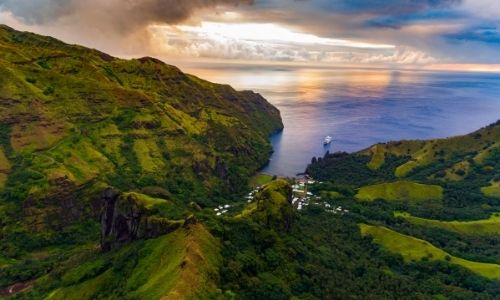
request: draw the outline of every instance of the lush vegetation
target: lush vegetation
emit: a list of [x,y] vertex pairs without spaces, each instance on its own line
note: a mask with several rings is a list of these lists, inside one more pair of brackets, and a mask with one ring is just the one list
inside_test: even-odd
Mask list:
[[378,199],[383,199],[389,201],[407,201],[411,202],[434,201],[440,201],[443,197],[443,190],[441,186],[433,185],[427,185],[406,181],[396,181],[398,182],[385,183],[374,185],[361,187],[355,197],[360,200],[371,201]]
[[395,213],[395,216],[403,218],[413,224],[437,228],[441,228],[449,231],[453,231],[461,234],[473,236],[488,235],[500,235],[500,214],[498,213],[493,214],[487,219],[478,220],[470,221],[444,221],[434,220],[416,217],[412,216],[407,213]]
[[257,174],[250,179],[250,186],[254,187],[258,187],[268,183],[272,180],[273,180],[274,176],[267,174]]
[[0,297],[19,299],[425,299],[496,299],[500,293],[500,236],[498,230],[499,199],[496,194],[500,179],[500,122],[465,136],[431,141],[402,141],[376,145],[358,153],[335,153],[312,159],[307,171],[317,182],[308,186],[309,198],[299,211],[291,180],[255,173],[267,160],[271,150],[267,136],[282,127],[278,111],[258,95],[207,82],[151,58],[121,60],[93,50],[0,26],[0,250]]
[[[333,205],[344,205],[351,213],[340,215],[327,212],[319,205],[313,205],[301,213],[295,212],[290,226],[282,226],[290,223],[288,218],[281,218],[282,224],[266,225],[255,213],[224,218],[210,225],[212,229],[225,243],[222,252],[221,285],[225,295],[234,295],[240,299],[344,299],[348,298],[379,299],[396,299],[433,298],[466,299],[478,297],[493,299],[500,289],[494,278],[498,278],[500,265],[489,263],[479,263],[452,256],[426,242],[391,231],[391,236],[385,235],[385,240],[396,246],[406,242],[406,252],[385,250],[372,241],[366,230],[359,230],[359,223],[389,217],[380,204],[379,208],[369,207],[352,199],[327,200]],[[273,195],[277,190],[283,192],[282,183],[271,183],[266,187],[267,195]],[[425,249],[418,247],[414,248],[413,241],[426,244]],[[436,253],[435,259],[429,259],[429,249]],[[274,196],[266,199],[274,203],[273,199],[283,198]],[[421,255],[417,256],[413,250],[419,250]],[[281,207],[288,204],[279,201]],[[413,259],[406,257],[407,252]]]
[[[310,175],[323,182],[312,187],[312,191],[346,207],[360,216],[359,221],[360,230],[364,237],[369,237],[383,251],[400,256],[415,274],[431,278],[414,264],[431,263],[468,270],[480,277],[495,281],[489,287],[497,285],[500,277],[500,237],[498,219],[500,204],[495,192],[500,178],[500,121],[468,135],[439,140],[390,142],[376,145],[360,152],[351,154],[341,153],[327,154],[322,159],[314,158],[307,170]],[[451,285],[460,285],[474,277],[470,274]],[[461,291],[450,298],[468,298]],[[485,279],[476,282],[477,286],[483,286]]]
[[390,251],[401,255],[407,261],[416,261],[424,259],[431,260],[445,260],[452,264],[456,264],[464,267],[484,277],[493,279],[500,280],[500,265],[484,263],[474,262],[451,256],[447,253],[426,241],[398,233],[384,227],[372,226],[364,224],[360,224],[361,234],[373,237],[375,243],[382,245],[386,249]]
[[[39,298],[51,289],[51,298],[87,298],[129,294],[139,298],[159,297],[176,288],[150,286],[168,280],[180,284],[173,276],[178,268],[177,261],[182,257],[156,256],[155,251],[166,252],[151,241],[130,245],[130,254],[118,253],[107,254],[106,259],[89,260],[91,255],[84,256],[89,247],[95,252],[101,230],[99,220],[102,208],[101,192],[110,186],[132,195],[136,205],[152,214],[147,221],[148,226],[169,223],[161,218],[179,220],[204,207],[238,199],[246,192],[248,179],[267,162],[271,149],[268,136],[282,127],[279,111],[259,95],[249,91],[239,92],[226,85],[214,84],[184,73],[175,67],[149,57],[129,60],[118,59],[98,51],[64,43],[52,38],[14,30],[0,25],[0,156],[0,289],[15,283],[37,280],[42,288],[32,292],[32,297]],[[187,245],[177,241],[175,231],[163,247],[179,244],[180,249]],[[213,260],[201,247],[190,260],[195,264],[198,256]],[[130,277],[132,273],[143,274],[150,271],[154,279]],[[186,281],[199,280],[202,288],[203,276],[186,274]],[[120,266],[110,264],[109,260],[117,261],[119,256],[124,256]],[[154,267],[166,266],[165,273],[158,273]],[[192,282],[183,284],[178,293],[190,286]],[[58,267],[67,264],[75,271]]]

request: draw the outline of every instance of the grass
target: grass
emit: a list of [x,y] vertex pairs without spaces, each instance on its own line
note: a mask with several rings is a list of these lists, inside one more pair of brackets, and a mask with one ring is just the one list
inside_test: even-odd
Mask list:
[[500,147],[500,141],[496,141],[495,143],[488,147],[480,151],[479,152],[474,158],[474,161],[478,164],[482,164],[489,158],[496,148]]
[[132,196],[136,199],[136,201],[146,208],[148,209],[152,209],[155,205],[159,205],[168,203],[168,200],[163,199],[159,198],[155,198],[150,196],[138,193],[132,192],[128,193],[124,193],[123,197]]
[[225,126],[230,127],[235,125],[239,123],[239,121],[237,118],[230,116],[221,114],[216,111],[212,110],[203,110],[200,116],[201,119],[219,123]]
[[481,191],[485,196],[493,198],[500,198],[500,183],[495,183],[490,186],[481,188]]
[[[33,214],[5,220],[2,229],[2,243],[4,232],[14,235],[19,230],[36,226],[44,229],[44,241],[50,242],[57,231],[65,232],[70,225],[82,225],[81,220],[93,218],[99,213],[91,204],[102,187],[110,186],[124,190],[137,190],[154,185],[160,185],[170,192],[173,202],[178,203],[186,199],[207,205],[227,195],[228,191],[245,189],[249,175],[254,173],[269,157],[270,150],[269,135],[282,127],[279,111],[259,95],[248,92],[238,92],[227,86],[194,79],[174,67],[150,58],[126,60],[111,57],[92,49],[66,44],[51,38],[12,30],[5,26],[0,26],[0,97],[2,101],[2,112],[0,116],[1,139],[0,170],[0,180],[0,186],[5,182],[0,207],[7,201],[15,204],[15,208]],[[204,260],[195,268],[180,268],[169,249],[177,242],[185,246],[176,249],[196,249],[193,243],[187,244],[190,234],[182,231],[168,240],[153,240],[145,242],[146,249],[163,255],[147,264],[154,273],[144,273],[148,284],[162,286],[163,279],[150,278],[169,268],[186,281],[180,285],[174,279],[172,290],[195,289],[197,279],[203,287]],[[77,269],[89,277],[59,288],[53,297],[72,298],[113,289],[116,278],[123,277],[107,270],[96,277],[90,270]],[[190,266],[189,261],[198,262],[199,256],[186,250],[180,257],[184,266]],[[166,201],[140,195],[139,199],[149,206]],[[206,233],[200,249],[216,243]],[[22,238],[39,243],[30,229]],[[202,257],[207,260],[214,255],[200,250]],[[158,207],[158,212],[167,214],[170,207]],[[60,278],[57,277],[46,286],[56,286]],[[141,262],[147,259],[149,253],[141,252]],[[52,218],[52,211],[60,212],[60,217]],[[27,247],[31,242],[22,242],[19,247]],[[154,292],[155,286],[142,292]],[[110,261],[115,261],[115,257],[108,257]],[[203,234],[197,231],[200,240]],[[129,282],[130,278],[120,279]]]
[[9,172],[11,168],[11,165],[4,152],[3,147],[0,146],[0,172]]
[[464,179],[468,174],[470,170],[471,166],[469,162],[467,161],[462,161],[457,163],[452,167],[445,170],[445,175],[444,179],[451,181],[459,181]]
[[66,169],[70,171],[79,183],[84,183],[97,177],[101,174],[112,170],[113,166],[109,160],[99,151],[95,147],[90,141],[82,140],[80,142],[74,145],[62,144],[55,154],[56,156],[63,157],[63,163]]
[[253,213],[257,211],[257,203],[255,202],[251,202],[243,208],[243,209],[239,214],[235,216],[235,219],[244,218],[251,216]]
[[397,254],[401,255],[406,262],[417,261],[424,259],[436,261],[447,261],[451,264],[459,265],[477,274],[490,279],[500,280],[500,265],[488,263],[483,263],[470,261],[449,255],[448,253],[434,246],[427,241],[404,235],[384,227],[360,224],[360,229],[363,236],[372,236],[374,241],[388,251]]
[[143,171],[152,173],[160,171],[164,167],[164,163],[162,158],[162,154],[156,142],[152,139],[136,139],[133,146],[138,160],[143,170]]
[[443,188],[436,185],[428,185],[407,181],[399,181],[391,183],[385,183],[362,187],[359,190],[356,196],[356,199],[364,201],[372,201],[376,199],[383,199],[389,201],[407,201],[416,203],[420,202],[442,200],[443,196]]
[[219,242],[200,224],[196,224],[188,228],[179,229],[167,235],[145,241],[136,242],[141,244],[132,244],[112,253],[103,254],[72,269],[62,277],[63,286],[50,293],[47,299],[79,299],[112,298],[110,294],[110,287],[121,286],[127,297],[138,299],[182,299],[199,293],[212,292],[216,289],[215,280],[220,260],[219,252],[220,248]]
[[[191,185],[197,185],[207,198],[217,189],[223,190],[230,180],[218,180],[213,171],[216,157],[223,158],[226,164],[234,165],[240,174],[232,171],[231,177],[238,177],[241,186],[247,185],[248,174],[252,174],[267,160],[270,146],[267,136],[283,126],[278,111],[260,96],[246,92],[238,92],[229,87],[201,80],[183,73],[177,68],[149,58],[126,60],[111,57],[91,49],[64,43],[51,38],[13,30],[1,25],[2,46],[0,50],[0,96],[4,110],[0,116],[1,142],[15,172],[1,172],[5,164],[0,156],[0,187],[5,183],[10,191],[20,195],[31,189],[32,183],[12,175],[27,165],[35,173],[43,174],[47,189],[56,193],[59,186],[52,184],[58,177],[67,177],[79,186],[90,181],[99,179],[111,185],[147,185],[158,182],[167,183],[179,190]],[[50,165],[34,163],[30,158],[42,156],[51,157]],[[236,156],[235,152],[250,153]],[[197,175],[192,171],[195,164]],[[181,173],[174,176],[171,171]],[[40,192],[39,197],[47,196]]]
[[487,219],[471,221],[443,221],[421,218],[412,216],[407,213],[395,213],[395,216],[402,218],[413,224],[429,227],[433,227],[440,228],[450,231],[456,232],[460,234],[475,236],[500,235],[500,213],[493,214]]
[[290,197],[292,189],[290,185],[287,181],[280,179],[271,182],[256,194],[253,202],[245,206],[242,212],[235,217],[238,218],[242,218],[252,216],[262,219],[266,219],[268,223],[272,219],[278,221],[285,219],[291,211],[291,206],[288,202],[288,197]]
[[[373,170],[377,170],[384,163],[385,155],[390,154],[398,156],[409,156],[411,159],[407,162],[399,166],[395,170],[395,176],[401,178],[405,177],[411,173],[415,168],[424,166],[437,161],[459,155],[473,154],[475,162],[480,164],[491,155],[494,148],[497,147],[500,139],[500,126],[486,127],[471,134],[447,138],[424,141],[417,140],[392,142],[382,144],[378,144],[360,152],[362,154],[371,156],[371,160],[368,164],[368,167]],[[451,180],[457,180],[456,176],[452,176]]]
[[372,156],[371,160],[370,161],[366,166],[372,170],[377,170],[384,164],[385,160],[385,153],[384,148],[380,145],[376,145],[371,148],[370,149]]
[[30,150],[38,150],[47,149],[62,139],[65,135],[65,125],[49,121],[39,122],[29,124],[17,125],[13,126],[13,129],[11,137],[11,143],[12,147],[15,151]]
[[270,175],[261,173],[256,175],[250,179],[250,186],[254,188],[260,186],[264,185],[272,181],[273,177],[274,176]]

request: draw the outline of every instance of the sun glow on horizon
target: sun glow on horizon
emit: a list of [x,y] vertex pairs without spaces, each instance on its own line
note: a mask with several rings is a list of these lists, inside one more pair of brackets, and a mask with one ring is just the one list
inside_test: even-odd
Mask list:
[[[395,45],[368,43],[341,39],[325,38],[310,34],[293,31],[285,27],[272,23],[229,23],[207,22],[203,21],[198,26],[182,25],[173,26],[177,31],[201,35],[213,39],[230,39],[254,42],[268,42],[281,43],[304,44],[329,46],[370,49],[394,49]],[[167,29],[165,26],[160,27]]]

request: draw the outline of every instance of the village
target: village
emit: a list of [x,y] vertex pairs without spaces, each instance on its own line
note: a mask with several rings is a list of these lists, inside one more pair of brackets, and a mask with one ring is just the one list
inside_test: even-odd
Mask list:
[[[321,182],[317,182],[308,176],[302,176],[293,179],[292,191],[293,195],[291,203],[294,208],[298,211],[302,211],[303,210],[311,205],[317,205],[323,207],[325,211],[329,213],[342,215],[350,212],[346,209],[341,206],[334,206],[324,200],[319,196],[309,191],[309,188],[315,184],[321,184]],[[223,204],[213,209],[216,216],[221,216],[228,213],[232,206],[229,204]],[[245,199],[247,203],[252,203],[256,195],[265,185],[265,184],[257,186],[249,192]]]
[[314,194],[307,189],[317,182],[311,178],[305,177],[295,179],[295,185],[292,185],[293,191],[293,195],[292,204],[299,212],[310,205],[318,205],[323,206],[326,212],[337,214],[342,214],[347,213],[350,211],[339,206],[335,207],[330,204],[329,202],[323,201],[321,197]]

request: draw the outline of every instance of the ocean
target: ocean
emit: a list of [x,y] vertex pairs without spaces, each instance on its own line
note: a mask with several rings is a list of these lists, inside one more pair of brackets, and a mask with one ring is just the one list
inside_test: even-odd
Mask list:
[[[427,71],[339,68],[321,68],[245,65],[201,64],[182,67],[183,71],[217,83],[227,83],[239,90],[252,90],[261,94],[281,111],[285,128],[282,132],[271,137],[274,152],[269,163],[262,171],[281,176],[291,176],[304,171],[313,156],[323,156],[326,151],[359,151],[375,143],[406,139],[423,139],[440,138],[469,133],[500,119],[500,74],[467,72],[459,73]],[[326,135],[333,136],[333,141],[327,148],[322,144]]]

